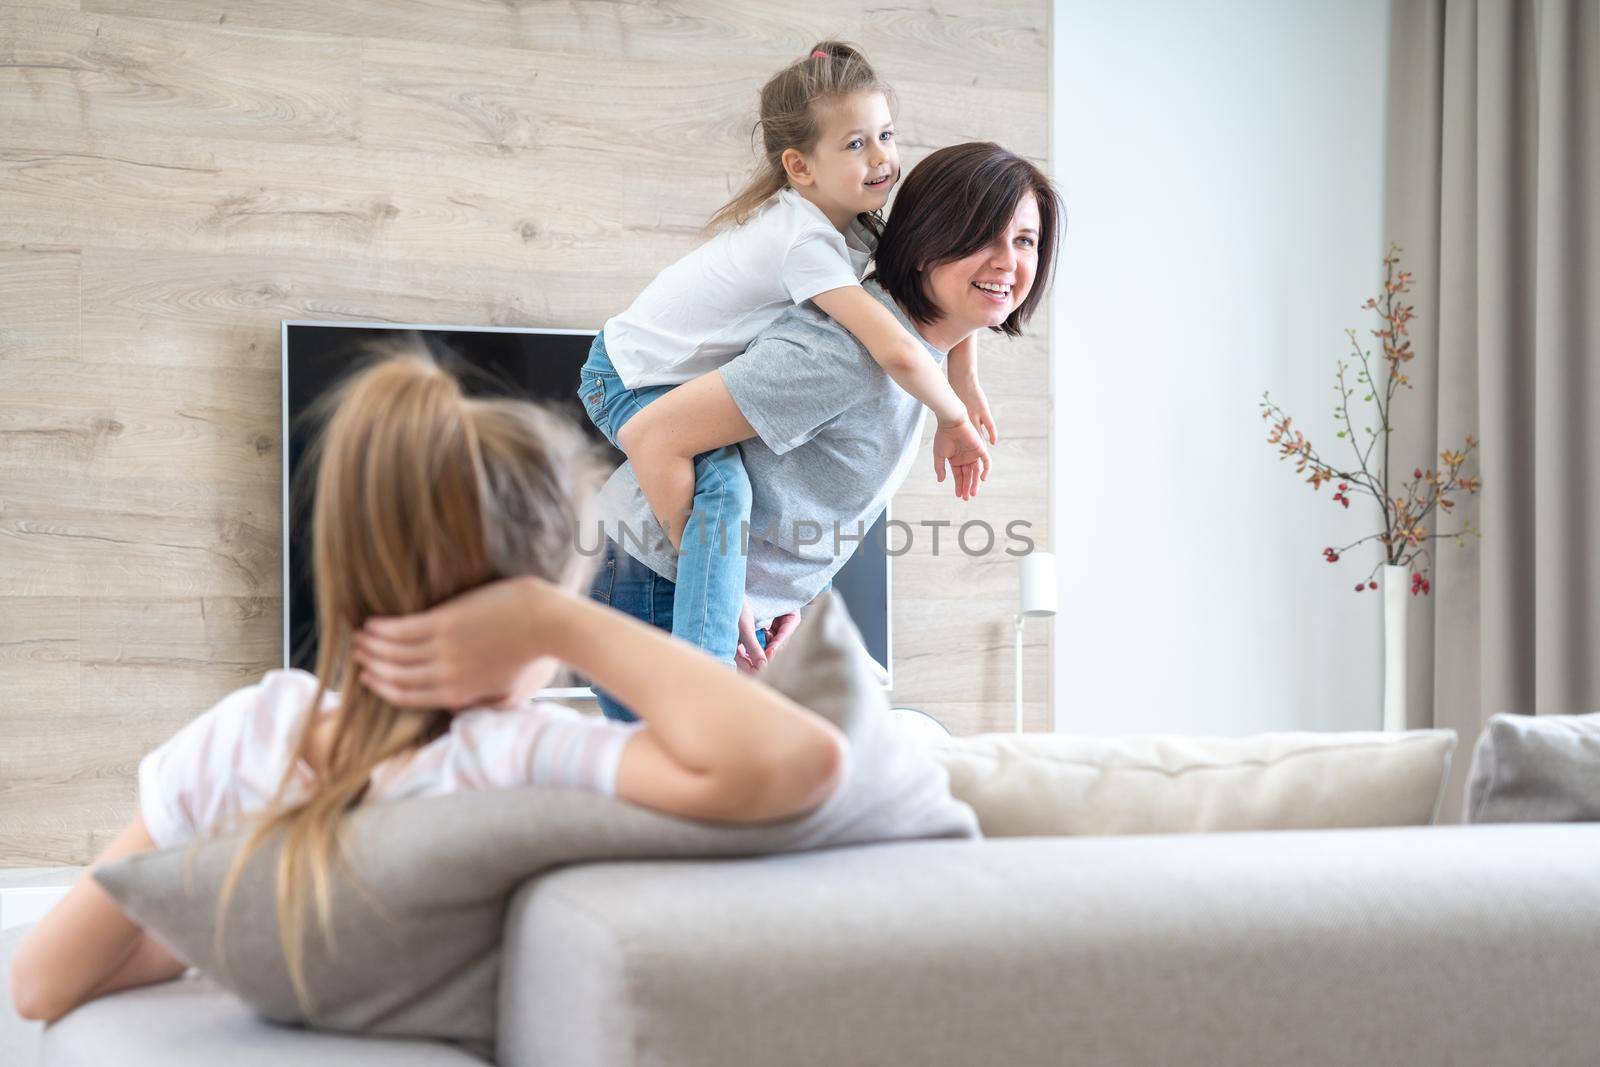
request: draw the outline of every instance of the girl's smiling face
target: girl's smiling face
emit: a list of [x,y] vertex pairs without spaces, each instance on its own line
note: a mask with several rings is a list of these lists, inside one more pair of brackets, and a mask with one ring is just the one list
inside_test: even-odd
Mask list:
[[819,104],[816,108],[819,137],[809,154],[791,148],[785,152],[786,163],[792,152],[804,166],[799,176],[792,167],[789,175],[841,230],[858,213],[876,211],[884,207],[901,171],[888,102],[881,92],[861,92]]
[[1021,198],[1005,228],[986,245],[964,257],[932,266],[924,272],[925,293],[937,308],[958,323],[971,325],[975,328],[1000,326],[1024,301],[1031,289],[1037,269],[1041,221],[1036,196],[1030,192]]

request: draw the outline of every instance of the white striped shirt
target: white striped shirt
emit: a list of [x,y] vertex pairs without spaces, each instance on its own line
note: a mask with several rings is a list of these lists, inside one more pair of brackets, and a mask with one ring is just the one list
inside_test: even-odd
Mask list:
[[[226,827],[233,819],[265,808],[278,787],[318,683],[315,676],[303,670],[270,670],[260,682],[227,695],[139,762],[138,776],[139,805],[153,842],[162,849]],[[617,768],[626,743],[643,725],[584,715],[559,703],[537,701],[513,710],[474,708],[454,715],[448,732],[415,751],[391,759],[375,768],[366,800],[383,801],[477,789],[509,788],[537,784],[567,785],[614,795]],[[301,760],[288,796],[291,802],[303,799],[314,785],[314,772]],[[321,715],[337,709],[337,693],[325,693]]]

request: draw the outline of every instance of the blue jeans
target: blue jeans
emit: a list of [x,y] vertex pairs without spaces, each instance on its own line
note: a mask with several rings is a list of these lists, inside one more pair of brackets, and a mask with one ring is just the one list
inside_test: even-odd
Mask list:
[[[729,445],[699,455],[694,458],[695,490],[690,517],[684,530],[677,560],[677,582],[663,580],[671,594],[671,609],[662,628],[728,664],[733,664],[746,579],[746,558],[741,549],[741,524],[749,521],[751,506],[751,485],[737,447]],[[674,386],[658,386],[632,390],[625,388],[607,355],[603,332],[597,334],[580,375],[579,396],[589,417],[613,445],[627,421]],[[652,623],[660,613],[635,614]]]
[[[677,593],[674,582],[659,575],[618,548],[615,542],[608,539],[604,556],[591,587],[591,598],[668,632],[674,632],[674,606]],[[626,722],[635,721],[637,716],[597,686],[592,686],[602,712],[608,718]],[[766,628],[757,628],[757,637],[762,649],[768,644]]]

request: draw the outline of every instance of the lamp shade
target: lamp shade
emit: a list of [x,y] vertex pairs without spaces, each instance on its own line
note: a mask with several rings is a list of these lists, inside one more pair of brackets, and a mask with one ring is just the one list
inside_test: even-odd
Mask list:
[[1056,560],[1053,553],[1034,551],[1018,558],[1019,568],[1019,614],[1025,617],[1050,617],[1057,613],[1057,577]]

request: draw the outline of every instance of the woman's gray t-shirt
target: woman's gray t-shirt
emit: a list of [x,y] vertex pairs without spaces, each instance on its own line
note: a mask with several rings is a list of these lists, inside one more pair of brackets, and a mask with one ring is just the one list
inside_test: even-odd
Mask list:
[[[752,486],[752,515],[749,523],[746,594],[758,621],[798,609],[815,597],[847,561],[907,475],[919,447],[924,406],[895,383],[854,336],[808,301],[787,310],[719,371],[736,405],[759,435],[738,445]],[[601,499],[606,532],[628,554],[669,580],[676,576],[676,558],[637,483],[631,464],[625,462],[606,483]],[[867,281],[862,289],[885,305],[915,337],[921,334],[875,281]],[[932,358],[942,367],[946,355],[924,342]],[[741,534],[735,528],[727,533],[731,545]]]

